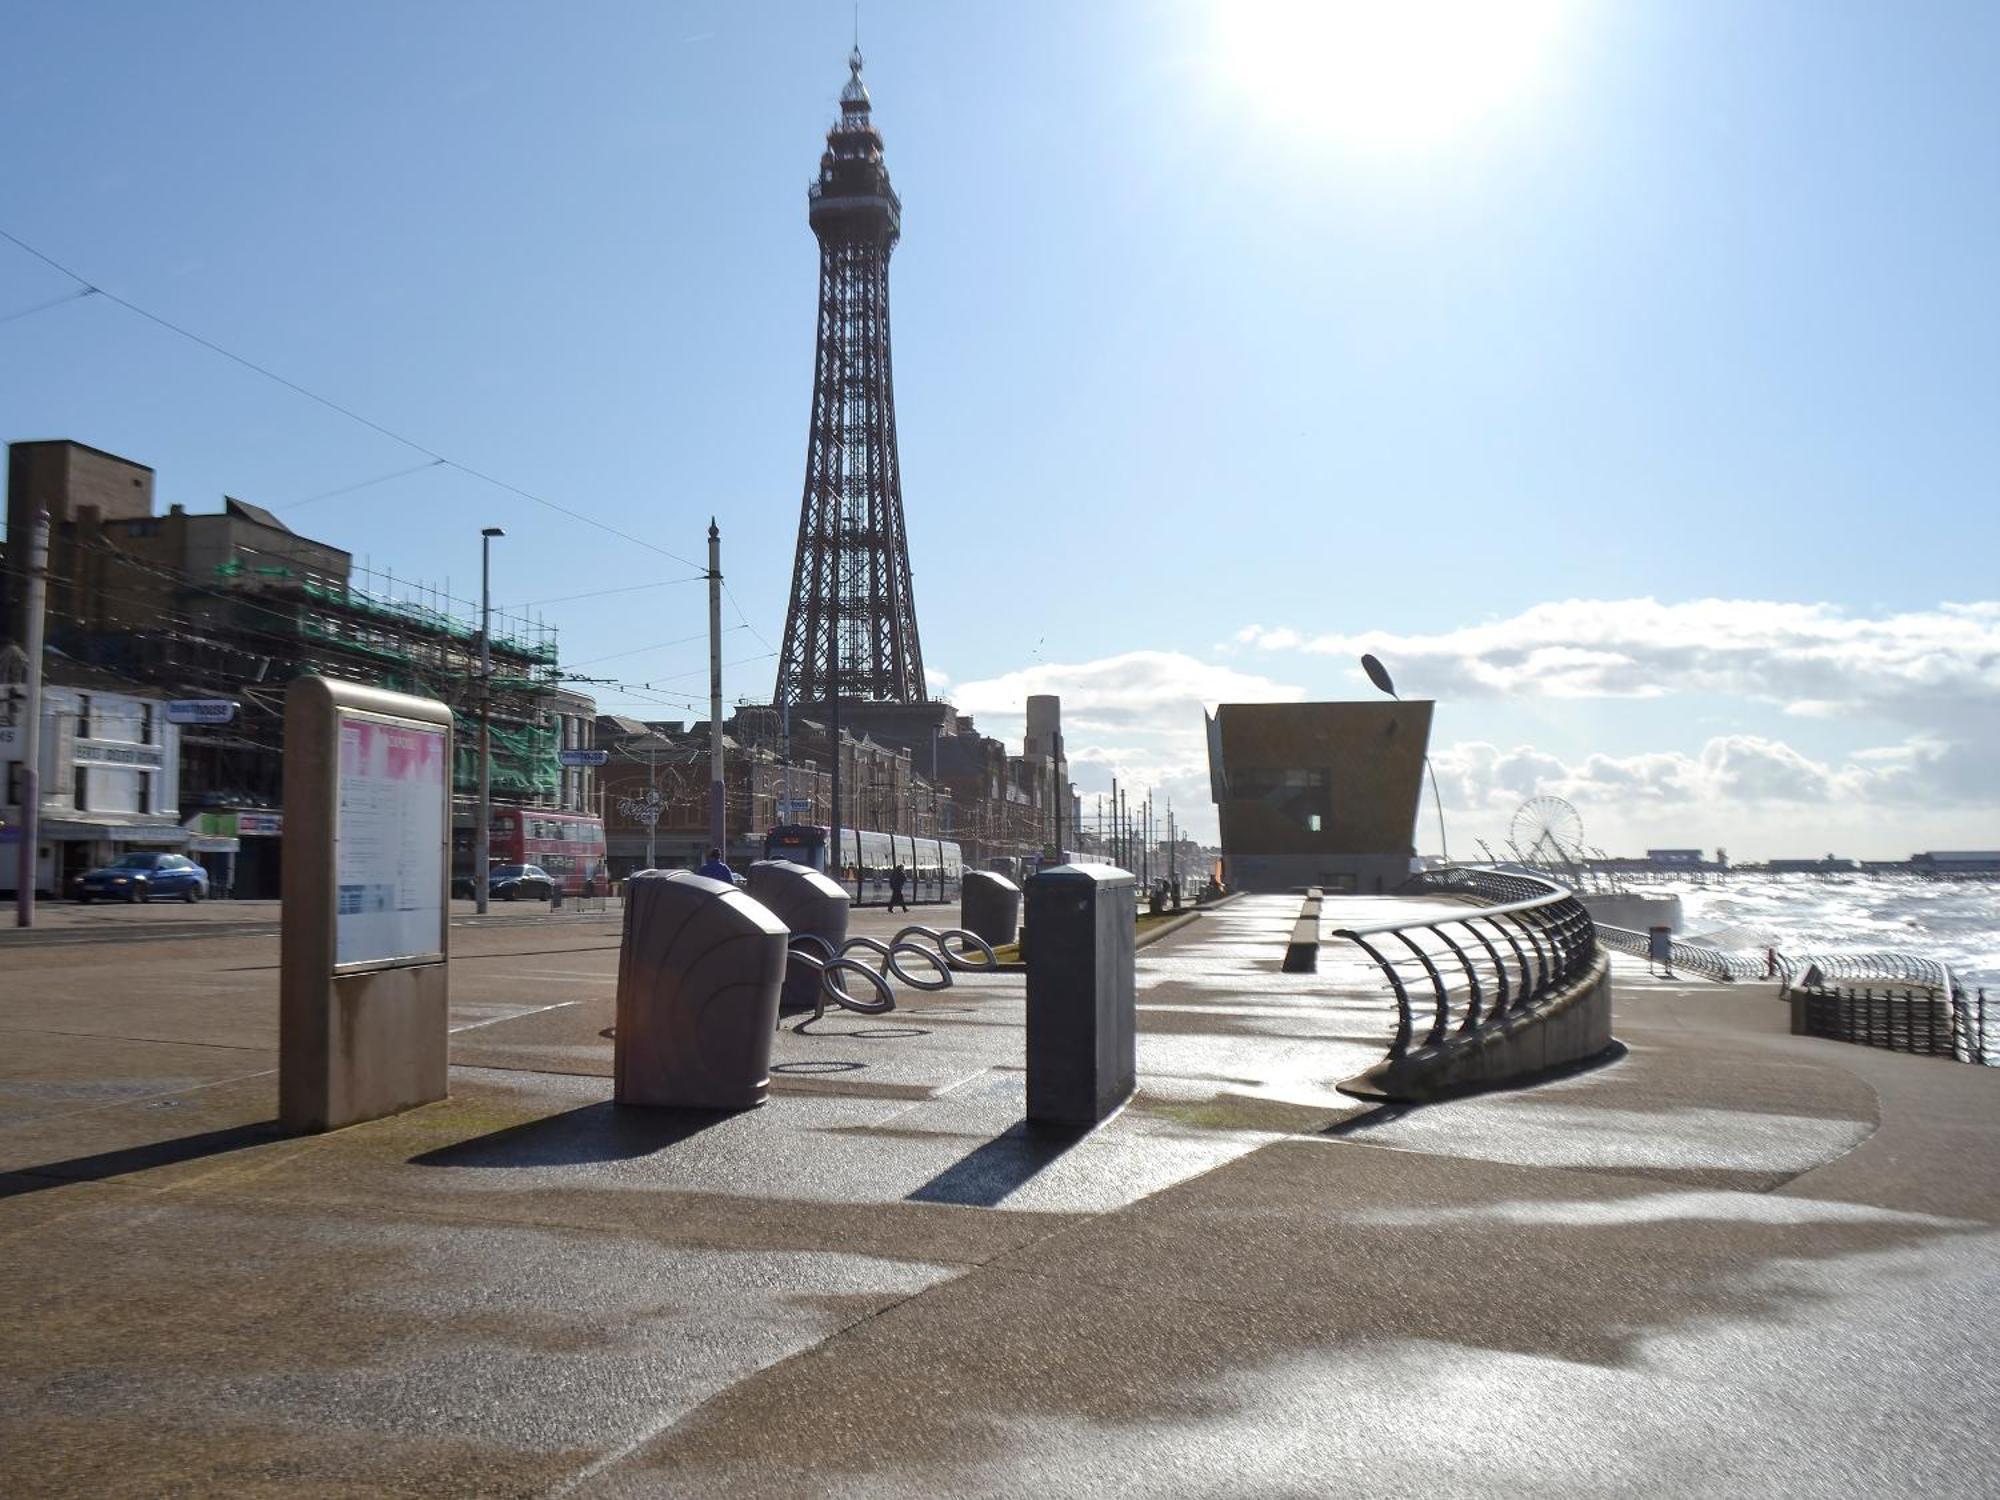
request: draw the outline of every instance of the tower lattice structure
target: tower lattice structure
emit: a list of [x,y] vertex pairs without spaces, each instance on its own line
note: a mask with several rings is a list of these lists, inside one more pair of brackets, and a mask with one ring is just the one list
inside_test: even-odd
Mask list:
[[921,702],[927,699],[903,512],[893,393],[887,268],[900,234],[900,201],[890,184],[857,49],[851,54],[839,121],[829,130],[817,180],[809,188],[809,219],[820,246],[818,317],[810,432],[794,575],[774,702],[809,705],[834,700]]

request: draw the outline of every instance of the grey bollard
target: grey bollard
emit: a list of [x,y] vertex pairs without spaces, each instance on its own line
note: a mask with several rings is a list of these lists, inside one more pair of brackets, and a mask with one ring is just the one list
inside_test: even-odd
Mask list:
[[1026,888],[1027,926],[1035,937],[1027,956],[1027,1105],[1031,1122],[1086,1128],[1109,1116],[1136,1087],[1134,976],[1135,880],[1129,872],[1104,864],[1072,864],[1046,870],[1030,878]]
[[998,873],[986,871],[966,871],[962,876],[960,926],[995,947],[1015,943],[1019,931],[1022,901],[1022,889],[1013,881]]
[[[747,873],[749,895],[776,915],[793,936],[808,935],[824,939],[837,952],[847,938],[852,903],[845,889],[833,879],[803,864],[781,859],[752,862]],[[821,972],[793,960],[787,970],[780,1008],[786,1012],[815,1009],[819,1003]]]
[[613,1097],[619,1104],[725,1110],[760,1106],[768,1096],[770,1056],[787,956],[788,929],[771,912],[731,885],[684,871],[643,871],[628,880],[617,989]]

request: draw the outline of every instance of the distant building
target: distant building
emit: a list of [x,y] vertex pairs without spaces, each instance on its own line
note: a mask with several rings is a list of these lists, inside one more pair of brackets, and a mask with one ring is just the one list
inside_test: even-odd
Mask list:
[[[142,686],[53,654],[45,660],[40,734],[36,888],[45,894],[64,894],[76,877],[132,851],[185,850],[191,835],[180,823],[178,800],[180,728],[167,720],[165,699]],[[5,693],[5,708],[0,710],[0,789],[0,889],[12,892],[16,885],[15,851],[22,828],[20,749],[24,739],[18,709],[27,660],[18,647],[0,649],[0,693]]]
[[1420,701],[1224,704],[1208,722],[1211,791],[1218,808],[1225,880],[1233,889],[1278,890],[1315,885],[1336,891],[1391,891],[1413,873],[1415,829],[1433,703]]
[[1699,849],[1647,849],[1646,859],[1656,866],[1677,867],[1700,867],[1703,863],[1703,852]]
[[[154,512],[154,470],[83,444],[56,440],[11,444],[8,465],[9,537],[26,537],[37,507],[52,518],[46,639],[52,652],[164,697],[233,700],[239,708],[231,723],[189,725],[180,738],[178,802],[198,841],[237,844],[233,874],[238,896],[277,896],[281,877],[283,708],[286,684],[302,674],[324,675],[438,699],[455,709],[454,826],[468,840],[478,779],[479,629],[476,609],[419,586],[357,572],[347,551],[296,533],[269,510],[228,496],[217,513]],[[589,747],[596,718],[592,700],[559,688],[555,633],[538,623],[495,615],[491,648],[492,786],[496,805],[594,811],[595,773],[560,765],[560,749]],[[18,590],[6,599],[7,639],[21,640]]]
[[1920,873],[1945,876],[1987,876],[2000,875],[2000,850],[1969,851],[1929,851],[1913,854],[1908,864]]

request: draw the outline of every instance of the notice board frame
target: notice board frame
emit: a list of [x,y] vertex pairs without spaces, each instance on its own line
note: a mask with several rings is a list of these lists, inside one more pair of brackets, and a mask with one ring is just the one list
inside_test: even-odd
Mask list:
[[339,769],[340,746],[348,723],[370,724],[422,734],[437,740],[440,769],[439,805],[440,831],[436,849],[437,925],[434,945],[425,951],[345,961],[338,960],[342,916],[337,876],[335,881],[334,954],[330,974],[342,976],[446,961],[450,915],[449,887],[452,831],[452,732],[449,724],[335,702],[332,729],[335,773],[332,786],[331,841],[336,872],[343,852],[342,793],[345,785]]

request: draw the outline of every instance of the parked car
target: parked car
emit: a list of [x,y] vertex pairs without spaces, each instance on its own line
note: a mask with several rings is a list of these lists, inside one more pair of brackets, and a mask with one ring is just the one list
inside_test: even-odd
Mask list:
[[524,899],[548,901],[552,898],[555,883],[552,877],[537,865],[494,865],[489,876],[489,895],[491,899],[510,901]]
[[[489,873],[489,897],[497,900],[550,899],[555,885],[554,878],[537,865],[494,865]],[[452,877],[450,888],[453,898],[473,899],[477,894],[472,874],[457,874]]]
[[177,896],[190,903],[201,901],[208,893],[208,874],[199,864],[183,856],[169,853],[128,853],[109,866],[92,870],[75,879],[72,894],[80,904],[99,899],[141,902],[157,896]]

